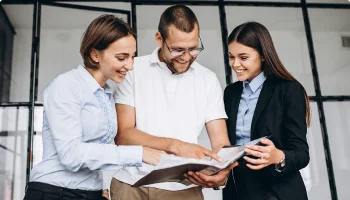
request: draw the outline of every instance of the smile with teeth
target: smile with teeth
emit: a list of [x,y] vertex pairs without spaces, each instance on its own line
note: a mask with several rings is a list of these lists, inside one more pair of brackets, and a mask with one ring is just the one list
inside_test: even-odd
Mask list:
[[126,75],[127,72],[125,71],[117,71],[118,73],[122,75]]
[[236,69],[235,72],[237,73],[241,73],[245,71],[247,69]]

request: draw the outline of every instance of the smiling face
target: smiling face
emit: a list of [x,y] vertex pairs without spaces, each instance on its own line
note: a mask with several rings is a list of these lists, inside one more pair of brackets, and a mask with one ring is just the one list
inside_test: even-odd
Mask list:
[[243,81],[247,80],[250,81],[254,79],[255,77],[259,75],[262,70],[262,63],[264,60],[259,53],[259,52],[252,48],[244,45],[235,41],[230,43],[228,47],[229,61],[231,67],[236,74],[238,80]]
[[[174,73],[178,74],[185,73],[190,67],[197,57],[190,55],[189,50],[197,49],[199,44],[199,33],[198,26],[195,27],[192,32],[187,33],[179,30],[175,26],[170,26],[168,31],[169,31],[166,39],[162,38],[159,32],[157,32],[156,37],[156,41],[158,45],[161,49],[159,52],[159,57],[160,61],[165,62],[170,70]],[[179,56],[175,57],[171,55],[170,51],[174,51],[172,50],[178,51],[182,50],[186,50],[185,53]]]
[[[100,51],[93,49],[91,52],[91,58],[98,64],[99,68],[95,70],[93,70],[92,75],[102,87],[108,79],[110,79],[118,83],[122,82],[125,78],[126,72],[133,69],[134,56],[136,51],[136,41],[134,37],[129,34],[129,35],[121,38],[117,40],[112,43],[104,50]],[[87,69],[91,73],[91,69]]]

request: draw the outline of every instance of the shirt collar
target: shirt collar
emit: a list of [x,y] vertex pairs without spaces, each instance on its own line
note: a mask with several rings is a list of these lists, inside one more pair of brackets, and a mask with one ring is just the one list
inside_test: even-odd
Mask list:
[[86,83],[88,87],[93,93],[99,89],[101,89],[108,93],[112,94],[112,90],[108,84],[106,83],[104,87],[102,89],[100,86],[97,81],[93,78],[91,74],[87,71],[83,65],[79,65],[77,69],[78,73],[82,76]]
[[[160,47],[157,47],[152,53],[150,57],[150,65],[155,64],[155,66],[159,66],[161,65],[156,65],[161,63],[165,64],[165,63],[160,61],[158,53],[160,49]],[[191,69],[195,69],[195,62],[193,62],[190,67]]]
[[261,73],[250,82],[246,80],[246,81],[243,82],[243,87],[245,88],[247,84],[249,86],[253,93],[255,93],[257,89],[261,86],[262,86],[262,85],[266,79],[266,75],[265,77],[263,70]]

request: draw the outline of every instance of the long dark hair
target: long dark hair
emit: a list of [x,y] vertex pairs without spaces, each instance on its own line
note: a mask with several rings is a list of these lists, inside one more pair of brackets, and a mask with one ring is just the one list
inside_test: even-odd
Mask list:
[[[265,26],[259,23],[255,22],[247,22],[236,27],[231,33],[228,38],[228,44],[236,41],[241,44],[252,48],[258,51],[259,53],[265,60],[263,63],[262,68],[266,77],[274,76],[280,79],[285,80],[289,80],[298,81],[289,73],[280,60],[275,49],[272,39],[269,32]],[[306,104],[306,120],[308,127],[310,124],[311,118],[309,98],[303,86],[304,96]]]

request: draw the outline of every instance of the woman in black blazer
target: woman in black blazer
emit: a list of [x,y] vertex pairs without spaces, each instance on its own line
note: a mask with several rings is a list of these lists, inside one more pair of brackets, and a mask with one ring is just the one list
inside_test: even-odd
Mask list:
[[230,65],[237,75],[238,81],[226,87],[224,94],[225,109],[228,116],[227,126],[231,143],[240,145],[264,136],[272,136],[268,139],[263,139],[260,146],[249,146],[245,150],[248,156],[244,156],[237,167],[233,169],[233,177],[229,178],[223,193],[224,200],[303,200],[307,199],[306,189],[299,170],[307,166],[309,162],[309,150],[306,137],[307,127],[310,121],[309,101],[305,89],[285,68],[278,57],[268,30],[263,25],[256,22],[247,22],[235,28],[228,38]]

